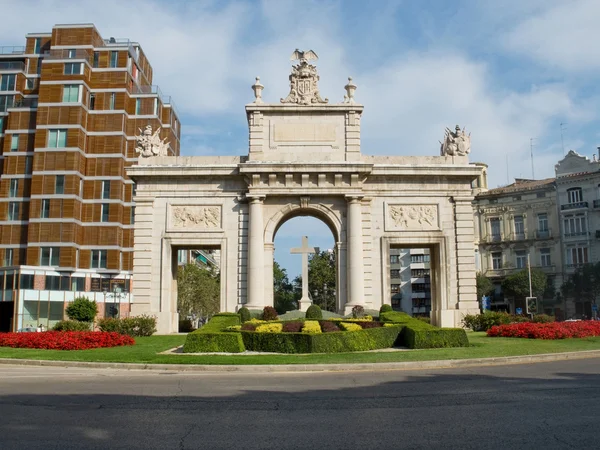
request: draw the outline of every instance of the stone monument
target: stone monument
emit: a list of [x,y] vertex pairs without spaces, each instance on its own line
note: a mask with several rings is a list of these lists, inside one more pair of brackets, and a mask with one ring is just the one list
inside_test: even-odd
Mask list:
[[311,299],[309,298],[308,281],[308,255],[316,253],[316,248],[308,246],[308,237],[303,235],[302,240],[302,246],[299,248],[292,248],[291,251],[292,254],[302,254],[302,296],[299,302],[299,309],[305,312],[312,303]]

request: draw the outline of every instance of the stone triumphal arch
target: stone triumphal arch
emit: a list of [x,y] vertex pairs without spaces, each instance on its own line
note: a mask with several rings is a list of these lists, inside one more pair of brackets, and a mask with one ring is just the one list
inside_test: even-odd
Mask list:
[[336,291],[338,312],[348,312],[355,304],[374,309],[390,301],[390,247],[430,247],[432,271],[432,322],[442,326],[459,326],[463,314],[478,311],[475,282],[472,200],[472,182],[483,174],[480,166],[469,163],[470,138],[462,129],[446,130],[440,156],[366,156],[360,150],[360,124],[363,107],[354,101],[355,86],[351,78],[345,87],[346,93],[341,103],[330,103],[319,94],[317,68],[309,61],[316,58],[315,52],[295,52],[293,57],[300,62],[292,67],[289,95],[276,104],[263,103],[262,86],[258,77],[253,87],[255,100],[246,106],[249,129],[249,151],[247,156],[176,157],[160,155],[160,143],[140,136],[140,162],[128,169],[129,176],[137,183],[134,244],[133,314],[157,315],[159,332],[176,332],[178,326],[176,277],[178,248],[208,247],[220,249],[221,311],[235,311],[243,305],[257,309],[273,304],[273,240],[278,227],[291,217],[306,215],[317,217],[329,225],[336,242],[338,287]]

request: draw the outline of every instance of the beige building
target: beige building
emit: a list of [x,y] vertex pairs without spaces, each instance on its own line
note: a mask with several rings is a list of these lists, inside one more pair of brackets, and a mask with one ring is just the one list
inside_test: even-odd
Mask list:
[[[542,180],[516,179],[514,184],[481,192],[474,199],[476,253],[476,264],[477,270],[492,280],[496,288],[492,300],[492,310],[504,310],[514,313],[516,308],[525,308],[523,299],[504,298],[500,284],[507,276],[527,267],[529,258],[531,266],[543,270],[548,278],[548,284],[558,291],[563,281],[563,270],[559,221],[555,180],[550,178]],[[564,305],[555,303],[553,289],[548,289],[543,301],[544,312],[561,316],[564,311]]]

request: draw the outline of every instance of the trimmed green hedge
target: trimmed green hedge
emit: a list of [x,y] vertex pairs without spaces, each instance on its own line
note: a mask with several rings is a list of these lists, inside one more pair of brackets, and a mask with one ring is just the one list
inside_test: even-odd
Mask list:
[[229,326],[240,325],[240,316],[235,313],[220,313],[213,316],[208,323],[201,328],[188,334],[183,349],[183,353],[214,352],[218,352],[239,353],[245,351],[245,349],[241,334],[237,332],[224,332],[223,330]]
[[392,347],[396,342],[403,327],[399,326],[373,328],[350,332],[332,332],[315,334],[297,333],[261,333],[246,331],[241,332],[244,344],[248,350],[266,352],[295,353],[331,353],[364,351]]
[[379,320],[383,322],[387,322],[396,323],[404,325],[400,338],[400,344],[412,349],[459,347],[464,347],[469,346],[468,338],[464,329],[460,328],[439,328],[412,317],[405,313],[393,311],[394,312],[381,312]]

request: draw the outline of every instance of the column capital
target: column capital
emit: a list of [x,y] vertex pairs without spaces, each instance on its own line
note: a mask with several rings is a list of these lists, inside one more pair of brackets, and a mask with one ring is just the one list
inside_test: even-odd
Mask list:
[[261,203],[265,200],[266,196],[264,195],[259,195],[247,194],[246,193],[245,198],[249,203],[258,204],[256,203]]
[[348,203],[357,203],[362,202],[362,201],[364,197],[363,195],[359,195],[355,194],[354,195],[350,194],[346,195],[345,194],[345,198]]

